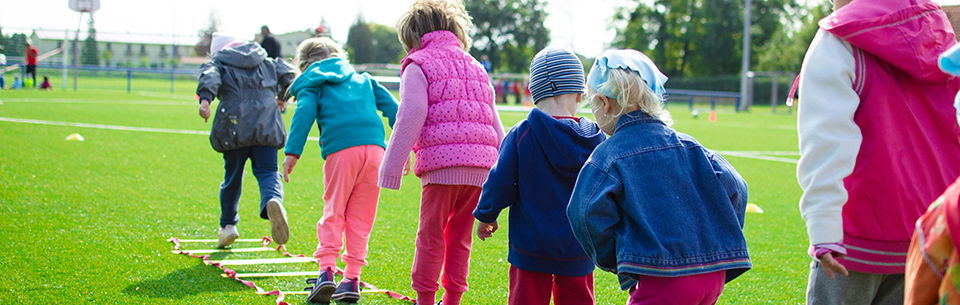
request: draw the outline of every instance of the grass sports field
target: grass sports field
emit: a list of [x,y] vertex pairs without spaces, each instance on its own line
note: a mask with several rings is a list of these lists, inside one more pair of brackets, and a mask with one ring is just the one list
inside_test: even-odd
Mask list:
[[[76,92],[0,91],[0,235],[2,239],[0,303],[87,303],[110,304],[157,303],[272,304],[275,297],[255,295],[253,290],[233,280],[222,278],[218,269],[186,256],[173,254],[167,238],[215,238],[219,214],[218,187],[223,175],[222,157],[211,149],[206,136],[183,131],[207,131],[210,125],[198,117],[191,89],[178,84],[177,94],[83,90]],[[795,116],[771,114],[768,108],[756,108],[749,114],[720,113],[719,122],[708,122],[706,114],[693,119],[685,107],[673,106],[676,129],[691,134],[708,147],[722,152],[748,181],[750,201],[764,208],[765,214],[748,213],[745,230],[755,268],[725,287],[720,304],[797,304],[803,302],[808,264],[804,227],[796,207],[800,192],[794,172],[797,147]],[[369,266],[364,269],[363,281],[413,297],[409,276],[418,216],[419,181],[410,174],[400,191],[384,190],[370,244]],[[290,253],[311,254],[316,244],[315,225],[322,213],[322,162],[316,142],[308,146],[289,183],[285,184],[285,201],[291,226]],[[500,219],[502,228],[491,241],[474,240],[469,290],[463,304],[506,304],[507,291],[507,223],[505,214]],[[239,228],[242,238],[258,238],[269,234],[269,223],[256,217],[258,197],[252,174],[246,175]],[[614,275],[596,271],[597,304],[624,304],[628,295],[618,289]],[[240,272],[316,271],[315,263],[258,266],[230,266]],[[254,279],[263,289],[302,290],[306,277]],[[282,257],[276,252],[214,253],[212,258]],[[381,294],[365,294],[360,304],[405,304]],[[500,112],[507,127],[526,117],[523,112]],[[87,139],[82,142],[64,140],[70,133],[79,133]],[[293,305],[305,303],[305,296],[286,296]],[[210,244],[184,244],[186,249],[213,248]],[[83,127],[67,126],[62,122],[100,125]],[[14,121],[28,118],[32,123]],[[292,113],[284,115],[288,124]]]

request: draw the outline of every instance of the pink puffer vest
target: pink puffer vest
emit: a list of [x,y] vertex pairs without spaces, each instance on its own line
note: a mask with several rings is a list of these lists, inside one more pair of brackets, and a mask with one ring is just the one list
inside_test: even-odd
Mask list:
[[493,126],[495,119],[494,98],[488,75],[480,64],[461,48],[461,43],[451,31],[434,31],[421,36],[421,47],[411,52],[402,62],[404,68],[411,63],[415,63],[421,67],[428,83],[428,112],[421,135],[414,147],[416,158],[414,172],[418,177],[424,173],[444,168],[465,167],[491,168],[497,159],[500,142]]

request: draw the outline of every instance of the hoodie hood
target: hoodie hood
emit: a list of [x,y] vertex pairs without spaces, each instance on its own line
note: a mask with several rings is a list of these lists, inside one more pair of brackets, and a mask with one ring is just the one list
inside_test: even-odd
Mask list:
[[540,146],[545,154],[546,161],[553,167],[559,170],[553,173],[561,173],[572,174],[572,177],[576,177],[582,167],[593,151],[596,146],[606,139],[605,135],[601,132],[597,124],[583,117],[577,121],[566,119],[558,120],[538,109],[534,108],[528,116],[527,121],[530,125],[533,138]]
[[826,31],[873,55],[920,80],[928,82],[943,82],[952,78],[941,70],[937,66],[938,57],[956,43],[956,37],[949,21],[939,5],[928,0],[855,0],[831,14],[819,22],[820,27]]
[[267,57],[266,51],[256,43],[247,43],[239,46],[223,48],[214,55],[213,60],[232,66],[243,68],[251,68],[256,67],[266,59]]
[[342,83],[351,79],[356,72],[349,62],[340,58],[329,58],[314,63],[309,66],[294,82],[290,87],[290,94],[295,96],[301,91],[307,88],[314,87],[318,87],[325,83]]

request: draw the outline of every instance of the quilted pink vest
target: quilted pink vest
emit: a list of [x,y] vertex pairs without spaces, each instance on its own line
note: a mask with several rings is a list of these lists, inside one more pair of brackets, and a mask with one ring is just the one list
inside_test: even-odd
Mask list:
[[500,142],[493,126],[495,122],[494,96],[488,76],[483,67],[471,56],[462,49],[459,41],[453,33],[448,31],[437,31],[424,34],[421,38],[421,47],[410,52],[402,62],[404,68],[411,63],[415,63],[421,67],[428,83],[428,112],[422,132],[414,147],[416,158],[414,172],[418,177],[424,173],[444,168],[465,167],[491,168],[497,159]]
[[904,273],[905,256],[918,218],[926,209],[960,174],[960,132],[952,103],[960,85],[960,79],[948,75],[939,70],[936,63],[939,55],[955,43],[955,36],[946,16],[938,5],[927,0],[875,0],[871,1],[854,1],[820,22],[823,29],[853,45],[856,70],[854,88],[861,101],[853,119],[862,133],[862,142],[853,172],[843,180],[849,197],[843,209],[844,233],[843,243],[849,254],[840,260],[848,268],[854,271],[876,273]]

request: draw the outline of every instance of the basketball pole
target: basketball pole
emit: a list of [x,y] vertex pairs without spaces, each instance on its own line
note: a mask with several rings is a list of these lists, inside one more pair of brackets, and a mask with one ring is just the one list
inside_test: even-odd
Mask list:
[[75,35],[72,52],[73,54],[73,91],[76,92],[78,88],[78,78],[79,60],[79,56],[78,52],[79,46],[78,42],[80,29],[83,15],[83,11],[81,11],[79,16],[77,29]]

